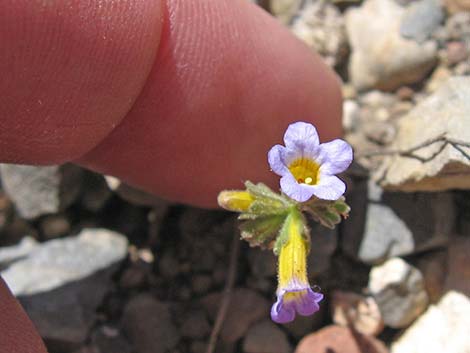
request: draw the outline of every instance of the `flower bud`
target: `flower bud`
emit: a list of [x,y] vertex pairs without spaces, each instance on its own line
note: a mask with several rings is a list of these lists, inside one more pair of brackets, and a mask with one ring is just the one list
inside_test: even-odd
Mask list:
[[227,191],[222,191],[218,196],[218,204],[223,208],[231,211],[242,212],[247,212],[254,200],[254,197],[250,193],[246,191],[235,190]]

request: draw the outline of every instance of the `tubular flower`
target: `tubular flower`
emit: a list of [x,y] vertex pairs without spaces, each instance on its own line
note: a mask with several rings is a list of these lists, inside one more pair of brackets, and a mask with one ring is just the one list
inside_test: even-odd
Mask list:
[[303,225],[300,214],[294,212],[287,217],[286,222],[281,232],[285,231],[288,237],[280,249],[278,267],[278,279],[277,300],[273,305],[271,309],[271,316],[272,320],[278,323],[286,323],[294,320],[297,313],[304,316],[311,315],[320,309],[318,304],[323,298],[323,294],[315,292],[310,287],[307,276],[306,266],[306,260],[308,249],[307,243],[302,234],[303,230]]
[[334,175],[342,172],[351,164],[353,155],[351,146],[345,141],[337,139],[327,143],[320,144],[317,132],[313,125],[303,122],[298,122],[288,126],[284,136],[285,147],[281,145],[274,145],[268,153],[268,160],[272,171],[281,176],[280,185],[282,190],[287,196],[299,202],[305,202],[313,196],[326,200],[337,200],[345,193],[346,185]]

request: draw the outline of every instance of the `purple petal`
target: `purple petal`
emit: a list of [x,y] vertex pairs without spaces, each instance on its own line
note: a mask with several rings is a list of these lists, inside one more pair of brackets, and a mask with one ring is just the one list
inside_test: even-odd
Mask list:
[[300,202],[304,202],[310,199],[314,193],[314,187],[306,184],[299,184],[290,172],[288,172],[282,176],[280,182],[281,190],[288,196],[294,200]]
[[345,183],[335,176],[329,175],[325,175],[321,174],[319,180],[319,184],[312,186],[313,190],[313,194],[317,197],[321,199],[328,200],[336,200],[340,198],[344,193],[346,189]]
[[321,168],[321,172],[325,174],[332,175],[342,172],[348,168],[352,161],[353,157],[353,152],[351,146],[347,142],[337,139],[330,142],[321,144],[319,147],[320,160]]
[[303,316],[308,316],[313,314],[319,310],[318,302],[320,302],[323,298],[323,294],[315,292],[310,288],[308,288],[305,295],[302,296],[298,302],[295,302],[297,314],[298,313]]
[[303,316],[311,315],[318,311],[319,307],[318,303],[323,299],[323,294],[315,292],[309,287],[301,290],[304,292],[295,299],[284,300],[284,295],[289,292],[301,292],[299,291],[293,291],[285,290],[279,293],[277,300],[273,305],[271,309],[271,316],[272,320],[278,323],[286,323],[294,320],[297,313]]
[[289,172],[285,164],[285,160],[286,148],[280,145],[276,145],[272,147],[268,153],[268,160],[270,167],[272,171],[281,176]]
[[291,150],[296,150],[300,148],[302,150],[308,150],[310,151],[316,148],[319,144],[319,139],[318,134],[314,126],[311,124],[303,122],[295,122],[297,123],[290,124],[287,129],[284,136],[284,142],[286,147]]
[[271,309],[271,318],[274,322],[279,323],[287,323],[293,321],[295,318],[295,309],[293,305],[289,304],[285,305],[282,300],[282,297],[278,297],[277,301],[273,304],[273,305]]

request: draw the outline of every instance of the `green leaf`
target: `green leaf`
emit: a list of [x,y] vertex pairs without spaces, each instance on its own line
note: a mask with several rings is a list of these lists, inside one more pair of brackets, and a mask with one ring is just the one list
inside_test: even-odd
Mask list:
[[345,218],[349,215],[350,207],[346,203],[344,197],[341,197],[340,199],[333,201],[315,199],[309,202],[303,206],[303,210],[310,214],[314,220],[320,223],[324,226],[328,228],[332,229],[341,222],[341,217]]
[[254,219],[248,220],[244,222],[240,225],[241,237],[245,240],[249,242],[250,246],[259,246],[266,249],[271,249],[282,225],[286,217],[286,214],[275,215],[259,216]]

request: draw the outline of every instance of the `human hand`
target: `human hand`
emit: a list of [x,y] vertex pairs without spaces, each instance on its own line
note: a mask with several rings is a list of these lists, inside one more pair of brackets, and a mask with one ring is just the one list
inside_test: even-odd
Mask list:
[[244,180],[259,180],[276,187],[276,178],[269,171],[266,154],[270,146],[279,140],[288,123],[299,120],[310,120],[316,125],[322,138],[328,140],[340,134],[341,97],[335,76],[314,54],[267,14],[246,0],[163,1],[47,1],[7,0],[0,3],[0,40],[2,44],[0,55],[0,105],[2,109],[0,122],[0,162],[47,164],[73,161],[97,171],[117,176],[127,182],[169,199],[204,206],[215,206],[216,195],[222,188],[239,188]]
[[[239,188],[244,180],[258,180],[275,187],[278,180],[269,170],[266,158],[268,148],[279,140],[288,123],[298,120],[311,120],[326,141],[340,134],[341,96],[335,75],[314,54],[267,14],[246,0],[94,1],[90,0],[50,1],[6,0],[0,3],[0,75],[0,161],[10,163],[53,164],[73,161],[93,170],[116,176],[127,182],[169,199],[204,206],[215,206],[217,192],[224,188]],[[0,346],[10,353],[45,353],[38,335],[20,307],[0,280]]]

